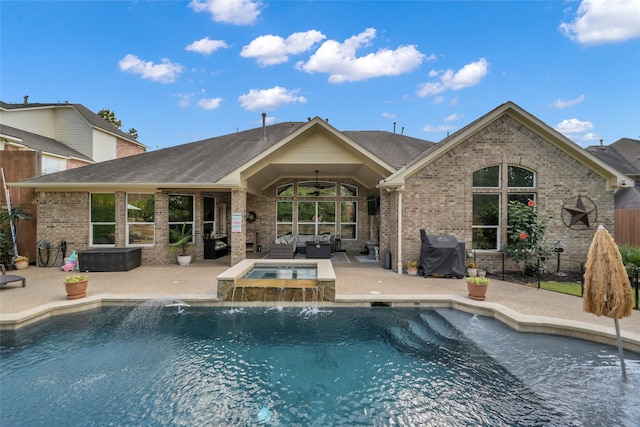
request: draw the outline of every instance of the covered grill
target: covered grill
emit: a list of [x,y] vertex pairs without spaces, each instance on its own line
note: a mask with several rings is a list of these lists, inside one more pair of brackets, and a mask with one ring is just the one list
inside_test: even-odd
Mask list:
[[419,272],[425,276],[441,275],[446,276],[455,276],[459,278],[464,277],[465,271],[465,246],[464,242],[458,242],[454,236],[448,235],[434,235],[426,234],[425,230],[421,228],[421,246]]

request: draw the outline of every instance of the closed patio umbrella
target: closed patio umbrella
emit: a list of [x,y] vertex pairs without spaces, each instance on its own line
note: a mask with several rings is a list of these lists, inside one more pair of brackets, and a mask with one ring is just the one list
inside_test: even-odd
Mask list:
[[596,232],[590,246],[585,267],[583,305],[584,311],[592,313],[598,316],[606,316],[614,319],[623,376],[623,380],[626,381],[626,372],[618,319],[631,316],[633,308],[633,302],[630,283],[616,243],[602,224]]

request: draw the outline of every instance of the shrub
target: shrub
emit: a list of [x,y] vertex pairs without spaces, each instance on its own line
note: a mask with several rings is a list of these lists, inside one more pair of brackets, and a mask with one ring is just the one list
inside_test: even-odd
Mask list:
[[621,255],[623,263],[626,267],[636,268],[640,267],[640,248],[628,245],[619,245],[619,251]]

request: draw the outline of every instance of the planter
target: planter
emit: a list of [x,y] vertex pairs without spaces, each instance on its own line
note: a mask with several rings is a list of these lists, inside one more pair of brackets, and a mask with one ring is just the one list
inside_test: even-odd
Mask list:
[[72,300],[82,298],[86,296],[86,292],[88,285],[89,280],[87,278],[86,280],[74,282],[65,282],[65,286],[67,294],[67,299]]
[[28,268],[29,266],[29,260],[27,259],[20,259],[15,261],[15,268],[18,270],[23,270]]
[[412,276],[417,276],[418,268],[416,267],[407,267],[407,275]]
[[467,275],[470,277],[476,277],[478,275],[478,271],[477,268],[468,268],[467,271]]
[[478,269],[477,272],[478,277],[486,277],[486,272],[487,274],[486,270],[480,269]]
[[488,289],[488,285],[484,284],[479,284],[467,281],[469,296],[472,300],[483,301],[486,299],[486,294]]
[[177,256],[177,261],[179,265],[183,266],[187,266],[191,263],[192,259],[192,256],[190,255],[186,255],[188,256]]

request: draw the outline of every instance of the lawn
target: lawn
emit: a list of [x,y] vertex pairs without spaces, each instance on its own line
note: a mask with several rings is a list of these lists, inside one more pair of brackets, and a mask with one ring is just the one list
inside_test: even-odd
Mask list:
[[[539,286],[543,289],[576,296],[581,296],[581,283],[561,282],[549,281],[547,282],[541,282]],[[632,287],[632,294],[634,301],[634,307],[636,307],[635,293],[635,289]]]

